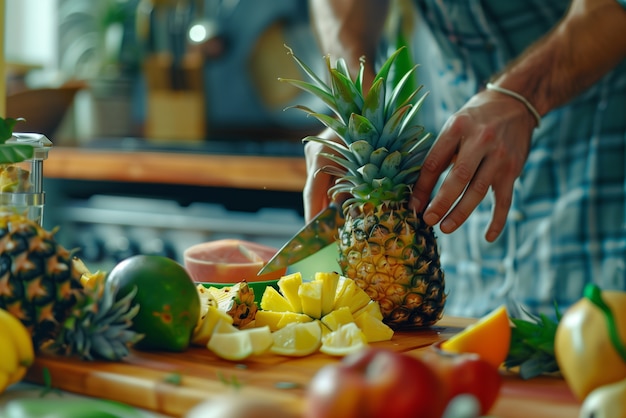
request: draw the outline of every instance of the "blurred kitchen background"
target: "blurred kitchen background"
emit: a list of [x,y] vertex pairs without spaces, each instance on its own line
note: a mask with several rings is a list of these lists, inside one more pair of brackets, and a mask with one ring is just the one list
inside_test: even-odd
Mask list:
[[[43,133],[54,142],[49,161],[66,149],[128,153],[157,152],[175,157],[187,154],[302,158],[301,137],[319,132],[319,123],[295,110],[283,110],[296,102],[321,110],[321,105],[288,84],[277,82],[277,77],[303,77],[286,52],[286,44],[315,69],[324,65],[309,26],[306,0],[5,0],[5,48],[8,116],[27,118],[16,130]],[[245,239],[279,247],[303,225],[301,190],[234,187],[203,187],[181,181],[174,183],[115,181],[83,178],[79,175],[45,178],[46,201],[44,227],[60,226],[59,237],[65,246],[80,248],[80,255],[92,266],[107,268],[120,259],[136,253],[156,253],[181,259],[183,248],[194,243],[224,237]],[[182,175],[193,179],[193,171]]]

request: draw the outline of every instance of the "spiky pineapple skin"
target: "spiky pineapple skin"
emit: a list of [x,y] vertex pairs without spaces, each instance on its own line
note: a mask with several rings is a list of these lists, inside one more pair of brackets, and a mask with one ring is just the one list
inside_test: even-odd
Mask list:
[[57,334],[63,321],[69,316],[83,289],[80,281],[81,273],[73,268],[71,252],[58,244],[54,238],[55,231],[46,231],[36,223],[19,215],[0,216],[0,307],[8,311],[21,320],[31,333],[36,348]]
[[444,274],[440,267],[438,250],[433,229],[424,223],[419,214],[403,206],[393,209],[386,206],[363,205],[356,211],[347,212],[345,225],[339,229],[339,264],[345,276],[352,279],[367,292],[372,300],[379,302],[384,318],[384,322],[394,329],[426,327],[435,324],[442,316],[446,298]]
[[129,354],[129,348],[143,336],[129,329],[139,308],[132,300],[133,294],[119,301],[115,300],[117,289],[106,282],[103,272],[91,274],[83,263],[54,239],[56,229],[48,232],[35,222],[21,215],[7,215],[0,217],[0,307],[20,319],[32,335],[33,344],[36,350],[49,350],[68,356],[76,355],[87,360],[98,358],[117,361]]

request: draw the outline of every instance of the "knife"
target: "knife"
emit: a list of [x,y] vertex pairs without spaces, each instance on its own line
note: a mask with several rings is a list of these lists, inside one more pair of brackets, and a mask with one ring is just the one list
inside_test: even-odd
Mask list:
[[345,221],[342,211],[338,204],[332,204],[319,213],[287,242],[261,269],[257,274],[258,276],[270,273],[295,263],[307,257],[336,242],[338,238],[338,228],[344,225]]

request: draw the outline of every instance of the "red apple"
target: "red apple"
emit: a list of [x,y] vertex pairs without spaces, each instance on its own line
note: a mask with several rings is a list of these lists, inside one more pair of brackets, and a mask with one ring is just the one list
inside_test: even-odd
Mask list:
[[358,353],[347,357],[340,362],[322,367],[311,380],[307,390],[305,418],[435,418],[440,417],[445,407],[444,394],[440,381],[434,371],[418,358],[389,350],[377,348],[368,348]]
[[432,368],[442,381],[446,394],[447,403],[459,394],[469,394],[475,396],[481,406],[480,415],[486,415],[497,399],[502,385],[502,377],[498,369],[475,353],[453,353],[442,350],[438,343],[423,352],[420,358]]

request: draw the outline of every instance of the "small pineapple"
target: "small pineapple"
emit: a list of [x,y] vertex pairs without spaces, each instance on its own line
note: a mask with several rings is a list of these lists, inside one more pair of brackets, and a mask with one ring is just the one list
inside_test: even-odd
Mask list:
[[395,328],[431,326],[441,318],[446,298],[444,278],[433,229],[423,222],[420,214],[408,208],[412,187],[418,178],[422,163],[432,143],[432,136],[423,133],[423,127],[417,124],[416,117],[426,95],[416,98],[419,89],[405,96],[404,85],[411,79],[416,67],[408,69],[396,85],[391,84],[390,70],[402,71],[395,62],[402,48],[391,55],[379,70],[368,93],[362,94],[363,62],[357,77],[353,81],[343,59],[339,59],[333,69],[327,55],[326,61],[330,82],[326,83],[289,50],[295,60],[310,78],[313,83],[290,79],[280,79],[319,97],[334,112],[335,117],[315,112],[305,106],[294,106],[313,116],[336,133],[341,142],[315,137],[308,137],[303,140],[320,142],[335,152],[323,155],[338,166],[327,166],[322,170],[338,178],[329,192],[334,197],[345,194],[350,196],[343,205],[345,224],[338,229],[340,253],[339,262],[344,275],[354,280],[374,300],[379,302],[386,323]]
[[[127,297],[115,302],[116,289],[101,278],[90,280],[87,276],[91,275],[82,262],[74,257],[53,238],[56,230],[46,231],[39,224],[20,215],[8,215],[0,217],[0,308],[7,310],[23,322],[32,334],[34,346],[38,349],[53,349],[68,355],[77,355],[84,359],[101,358],[117,360],[128,354],[129,347],[141,337],[128,329],[138,310],[138,306],[131,306],[132,297]],[[82,282],[91,284],[84,288]]]

